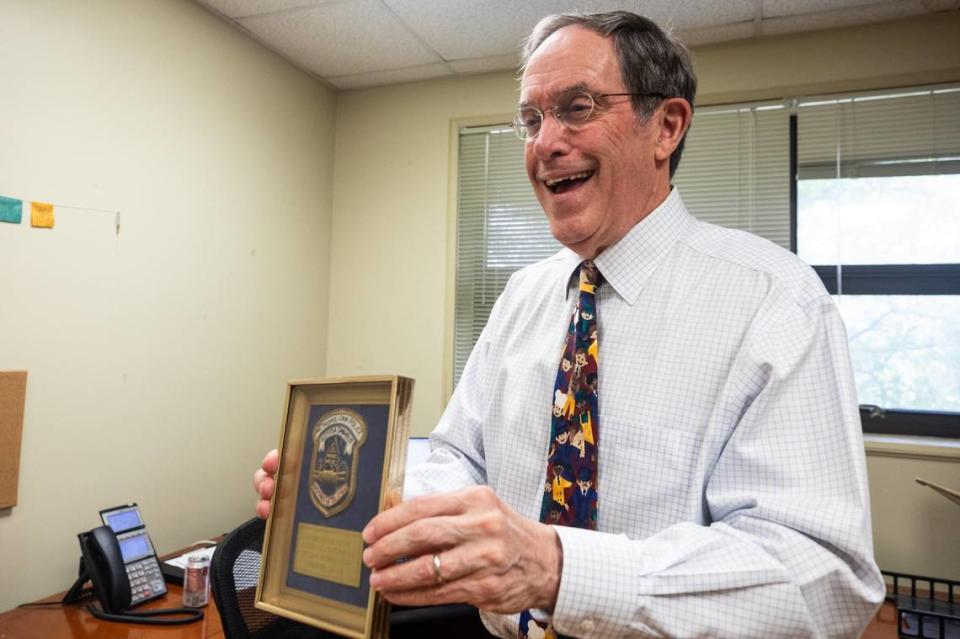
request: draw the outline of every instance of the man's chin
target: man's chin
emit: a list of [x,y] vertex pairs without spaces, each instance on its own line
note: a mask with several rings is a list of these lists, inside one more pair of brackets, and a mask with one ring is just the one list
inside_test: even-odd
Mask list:
[[551,219],[551,232],[556,240],[569,249],[585,257],[593,257],[593,255],[588,255],[591,251],[590,247],[594,234],[591,229],[584,228],[583,224],[576,224],[577,220],[565,220],[559,223]]

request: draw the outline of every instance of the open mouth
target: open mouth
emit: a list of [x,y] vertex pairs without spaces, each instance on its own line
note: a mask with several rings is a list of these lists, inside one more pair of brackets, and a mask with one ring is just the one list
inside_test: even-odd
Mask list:
[[587,171],[553,179],[544,180],[545,185],[553,194],[558,194],[570,191],[577,188],[590,179],[591,179],[594,173],[593,171]]

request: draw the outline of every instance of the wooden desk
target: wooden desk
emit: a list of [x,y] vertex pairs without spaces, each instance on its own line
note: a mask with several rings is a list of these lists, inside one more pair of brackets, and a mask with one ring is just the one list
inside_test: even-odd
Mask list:
[[[209,605],[203,608],[205,619],[190,624],[174,626],[156,626],[140,624],[110,622],[96,619],[86,608],[89,603],[97,601],[94,597],[84,602],[59,606],[16,608],[0,614],[0,639],[83,639],[87,638],[120,639],[204,639],[210,637],[224,637],[219,614],[211,594]],[[133,611],[182,607],[182,586],[167,582],[168,592],[166,596],[133,609]],[[160,556],[160,562],[203,547],[198,545]],[[39,601],[59,603],[65,593],[59,593]],[[213,539],[218,542],[222,539],[222,535]]]
[[[205,609],[205,619],[197,623],[181,626],[164,627],[104,622],[96,619],[85,609],[85,604],[75,604],[52,609],[29,608],[19,608],[0,614],[0,639],[80,639],[84,638],[111,639],[199,639],[211,637],[224,637],[217,610],[211,597],[211,602]],[[887,601],[862,635],[862,639],[897,639],[896,611],[892,603]],[[168,584],[169,593],[166,597],[137,609],[180,607],[182,591],[178,585]],[[58,601],[62,595],[57,595],[43,601]]]
[[[219,615],[211,596],[211,601],[204,609],[205,615],[203,620],[190,624],[178,626],[156,626],[111,622],[98,620],[86,610],[87,602],[47,608],[17,608],[0,614],[0,639],[58,639],[62,638],[145,639],[157,638],[168,639],[202,639],[210,637],[224,637]],[[182,607],[182,587],[168,583],[168,594],[164,597],[134,609],[138,611],[152,609]],[[63,593],[40,600],[57,602],[63,597]]]
[[878,611],[865,630],[860,639],[897,639],[898,635],[897,631],[898,625],[896,610],[894,603],[887,601],[883,605]]

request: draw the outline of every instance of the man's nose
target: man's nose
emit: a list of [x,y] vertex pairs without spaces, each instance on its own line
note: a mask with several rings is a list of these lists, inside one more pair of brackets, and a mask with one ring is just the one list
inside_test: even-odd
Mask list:
[[534,147],[534,152],[539,159],[544,160],[563,155],[569,151],[569,130],[563,126],[553,112],[545,114],[538,134],[531,143]]

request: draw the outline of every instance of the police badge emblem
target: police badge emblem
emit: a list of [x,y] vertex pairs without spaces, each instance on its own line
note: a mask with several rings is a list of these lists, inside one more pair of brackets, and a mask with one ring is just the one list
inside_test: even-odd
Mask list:
[[324,414],[313,427],[311,437],[313,448],[310,467],[310,496],[315,508],[328,518],[342,511],[352,502],[356,489],[356,477],[360,449],[367,439],[367,424],[359,414],[349,409],[341,408]]

